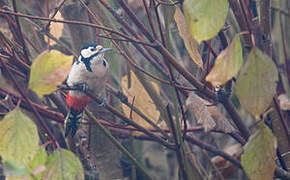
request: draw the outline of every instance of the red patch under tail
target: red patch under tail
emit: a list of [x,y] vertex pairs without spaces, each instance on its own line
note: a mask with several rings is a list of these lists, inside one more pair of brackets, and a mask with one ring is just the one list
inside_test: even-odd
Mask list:
[[69,108],[71,108],[77,111],[82,111],[91,100],[88,96],[85,95],[81,96],[71,96],[68,91],[66,98],[66,102]]
[[90,101],[91,99],[87,96],[86,95],[80,96],[72,96],[68,93],[67,92],[66,101],[66,102],[69,108],[69,111],[65,120],[65,137],[67,137],[70,133],[72,137],[76,134],[78,128],[81,122],[83,114],[83,110]]

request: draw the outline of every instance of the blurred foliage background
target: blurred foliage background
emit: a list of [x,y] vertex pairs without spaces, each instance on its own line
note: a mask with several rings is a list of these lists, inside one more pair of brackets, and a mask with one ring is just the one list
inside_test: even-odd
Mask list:
[[[92,0],[1,0],[0,5],[0,54],[1,64],[0,91],[1,129],[4,138],[0,139],[0,148],[2,177],[36,179],[150,179],[188,179],[273,179],[273,176],[285,179],[289,178],[290,159],[289,123],[289,87],[290,77],[289,50],[290,46],[289,17],[290,1],[281,1],[277,0],[265,1],[246,0],[241,2],[232,0],[201,1],[195,0],[176,1],[166,0]],[[96,99],[87,108],[93,115],[86,114],[82,127],[74,138],[65,139],[63,133],[63,122],[67,112],[64,83],[74,57],[77,58],[82,45],[93,42],[115,49],[105,55],[111,67],[107,90],[109,108],[99,108]],[[109,129],[114,138],[106,133],[95,121],[92,116]],[[124,154],[124,150],[116,145],[119,141],[133,157]],[[36,125],[38,133],[23,133],[28,131]],[[13,129],[24,124],[28,123],[25,129]],[[14,153],[7,153],[10,147]],[[121,115],[110,109],[118,111]]]

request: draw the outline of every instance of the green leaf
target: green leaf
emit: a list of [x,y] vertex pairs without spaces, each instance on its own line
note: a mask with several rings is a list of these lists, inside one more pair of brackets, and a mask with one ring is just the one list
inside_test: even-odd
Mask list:
[[208,40],[212,38],[217,35],[217,34],[223,26],[225,22],[228,12],[228,0],[186,0],[183,5],[185,15],[189,29],[191,34],[198,42],[199,43],[204,40]]
[[184,16],[179,8],[176,8],[175,15],[174,13],[174,18],[178,28],[180,36],[181,36],[184,41],[185,46],[190,56],[195,63],[202,68],[203,68],[203,62],[198,50],[197,47],[196,41],[190,33]]
[[212,85],[216,87],[224,84],[229,80],[233,78],[239,71],[242,66],[243,62],[242,47],[241,45],[239,36],[237,35],[233,40],[231,44],[224,50],[220,53],[216,59],[215,64],[211,71],[206,77],[206,81],[210,81]]
[[32,161],[31,160],[27,166],[30,172],[35,176],[34,179],[37,179],[41,180],[42,178],[42,173],[45,169],[46,170],[45,166],[47,159],[47,154],[45,150],[45,148],[41,147],[41,148],[34,157]]
[[4,175],[9,178],[24,178],[22,177],[27,176],[29,175],[29,171],[24,165],[20,165],[16,164],[13,160],[8,160],[4,162],[3,167]]
[[276,67],[271,58],[264,54],[258,49],[254,48],[249,54],[245,66],[242,70],[236,84],[236,93],[242,106],[249,112],[253,114],[257,119],[266,109],[271,103],[274,95],[276,91],[276,82],[278,79],[278,73]]
[[253,180],[272,180],[274,174],[275,168],[276,144],[277,144],[275,136],[274,136],[269,128],[263,123],[262,122],[261,127],[261,128],[258,132],[251,136],[251,137],[249,141],[245,146],[244,148],[244,152],[241,158],[241,162],[244,169],[249,178]]
[[68,74],[71,68],[73,57],[74,56],[68,56],[56,50],[52,50],[50,51],[45,51],[37,57],[36,58],[33,63],[31,67],[30,77],[29,82],[29,88],[30,88],[34,91],[40,96],[51,93],[57,89],[57,85],[61,84],[64,81]]
[[8,113],[0,123],[0,154],[3,160],[5,161],[9,160],[13,160],[16,164],[20,165],[24,165],[28,163],[34,156],[39,148],[38,141],[39,143],[39,138],[36,125],[26,115],[21,112],[19,108],[15,108],[14,110]]
[[60,149],[48,157],[48,160],[46,164],[47,170],[44,174],[43,177],[44,179],[61,180],[73,179],[84,180],[84,173],[82,165],[78,158],[71,152],[67,150],[63,149]]

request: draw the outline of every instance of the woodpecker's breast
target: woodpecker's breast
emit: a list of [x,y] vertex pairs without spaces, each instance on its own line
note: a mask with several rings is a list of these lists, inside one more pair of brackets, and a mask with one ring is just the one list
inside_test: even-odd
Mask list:
[[[68,86],[72,86],[75,84],[83,83],[85,82],[88,86],[89,89],[93,91],[97,95],[103,91],[104,91],[105,85],[109,70],[109,65],[103,57],[102,59],[100,59],[92,60],[91,65],[92,72],[88,71],[84,63],[80,62],[75,62],[73,65],[68,77],[67,82]],[[82,92],[78,91],[70,91],[70,95],[73,96],[81,96],[85,95]]]

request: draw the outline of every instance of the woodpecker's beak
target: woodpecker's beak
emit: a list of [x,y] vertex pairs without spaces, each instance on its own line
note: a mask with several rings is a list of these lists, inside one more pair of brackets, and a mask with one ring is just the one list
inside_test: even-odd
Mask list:
[[113,49],[111,48],[104,48],[100,50],[99,53],[104,53],[108,51],[111,51]]

